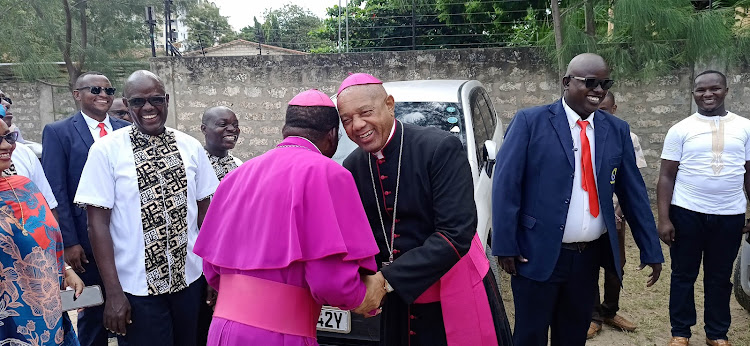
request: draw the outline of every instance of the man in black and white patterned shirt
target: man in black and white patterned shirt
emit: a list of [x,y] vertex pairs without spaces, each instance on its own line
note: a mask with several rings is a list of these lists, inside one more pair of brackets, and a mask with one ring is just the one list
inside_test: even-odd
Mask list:
[[207,109],[204,113],[202,118],[201,131],[204,135],[205,139],[205,147],[204,147],[218,179],[222,180],[224,176],[242,164],[242,161],[232,155],[228,152],[235,147],[240,133],[239,123],[236,115],[230,108],[222,106],[218,106]]
[[134,125],[114,132],[93,144],[83,170],[75,202],[87,206],[89,233],[106,291],[104,325],[108,330],[124,336],[129,345],[185,345],[196,345],[196,330],[202,285],[198,280],[202,273],[202,260],[191,251],[218,181],[199,141],[182,132],[165,127],[169,98],[159,77],[148,71],[134,71],[125,84],[125,101],[133,117]]

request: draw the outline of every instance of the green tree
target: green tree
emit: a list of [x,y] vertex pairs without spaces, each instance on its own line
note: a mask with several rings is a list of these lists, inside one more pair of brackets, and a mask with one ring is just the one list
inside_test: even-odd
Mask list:
[[322,20],[316,16],[309,10],[297,5],[287,4],[280,9],[266,10],[264,14],[264,18],[273,18],[277,23],[277,27],[269,29],[272,30],[278,30],[279,46],[291,49],[307,51],[317,42],[309,33],[309,32],[318,28],[322,25]]
[[185,23],[188,28],[188,38],[186,44],[188,49],[192,50],[210,47],[218,43],[233,39],[235,36],[226,18],[220,14],[219,9],[213,2],[202,2],[187,11]]
[[[56,82],[61,82],[59,68],[53,62],[63,61],[67,76],[67,83],[71,89],[74,82],[81,73],[87,70],[98,70],[105,73],[111,73],[129,62],[143,61],[144,51],[148,52],[148,29],[144,22],[144,7],[151,1],[135,0],[112,2],[79,0],[75,1],[63,0],[56,1],[42,0],[0,0],[3,11],[0,15],[0,27],[4,34],[4,39],[0,41],[0,59],[4,62],[21,63],[14,66],[14,73],[24,79],[38,79]],[[156,7],[154,12],[163,11],[163,8]]]
[[[719,61],[731,62],[741,60],[747,60],[750,47],[750,34],[747,27],[737,27],[737,14],[735,7],[750,7],[750,1],[713,1],[713,8],[704,7],[701,1],[675,0],[652,1],[648,0],[599,0],[593,2],[595,36],[586,33],[586,11],[579,1],[565,7],[562,28],[563,46],[559,49],[554,49],[551,32],[543,41],[552,57],[560,57],[565,61],[582,52],[595,52],[601,54],[613,68],[614,75],[641,78],[649,78],[663,74],[675,68],[700,62]],[[614,26],[610,31],[608,24]]]

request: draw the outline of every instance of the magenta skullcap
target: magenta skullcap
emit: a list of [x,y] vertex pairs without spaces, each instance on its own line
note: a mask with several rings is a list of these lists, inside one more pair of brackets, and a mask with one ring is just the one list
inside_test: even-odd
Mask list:
[[338,95],[345,89],[349,87],[357,85],[378,84],[382,84],[382,81],[371,75],[366,73],[357,73],[353,74],[350,74],[341,84],[338,90],[337,95]]
[[324,93],[315,89],[309,89],[298,94],[290,101],[289,101],[288,105],[293,106],[297,106],[310,107],[314,106],[331,107],[335,107],[335,106],[331,99]]

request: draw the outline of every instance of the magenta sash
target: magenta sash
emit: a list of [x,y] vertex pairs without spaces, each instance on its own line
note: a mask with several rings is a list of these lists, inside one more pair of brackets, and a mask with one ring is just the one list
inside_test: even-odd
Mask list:
[[214,316],[275,332],[312,338],[316,338],[316,326],[321,310],[321,305],[315,302],[309,290],[300,287],[240,274],[229,274],[220,276],[219,291]]
[[483,283],[483,279],[489,270],[489,263],[480,240],[476,235],[472,241],[468,254],[461,258],[453,268],[415,300],[414,304],[421,304],[440,301],[441,305],[448,345],[453,346],[497,346],[497,338],[485,288]]

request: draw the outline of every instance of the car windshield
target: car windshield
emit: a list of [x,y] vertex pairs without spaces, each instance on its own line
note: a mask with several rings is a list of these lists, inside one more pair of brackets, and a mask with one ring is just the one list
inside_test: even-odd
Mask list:
[[[458,103],[444,102],[396,102],[395,107],[395,115],[397,119],[403,122],[417,125],[434,127],[449,132],[461,140],[462,145],[466,148],[466,135],[464,129],[464,124],[463,113]],[[337,150],[332,159],[341,164],[352,151],[356,148],[356,144],[351,141],[348,137],[342,126],[340,126],[340,139]]]
[[451,133],[461,140],[463,146],[466,147],[466,137],[464,129],[463,115],[459,106],[457,103],[443,102],[397,102],[395,106],[395,117],[403,122],[421,126],[434,127]]

